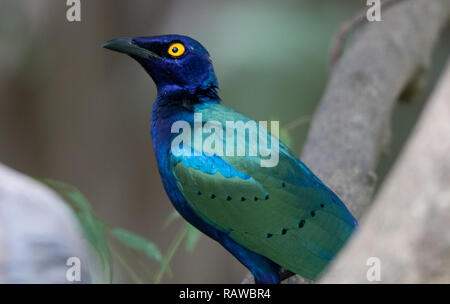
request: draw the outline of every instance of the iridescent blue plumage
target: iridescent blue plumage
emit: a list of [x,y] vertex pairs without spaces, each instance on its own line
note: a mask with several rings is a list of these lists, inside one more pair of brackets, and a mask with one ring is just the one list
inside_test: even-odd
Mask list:
[[[348,239],[357,225],[356,221],[339,198],[318,179],[285,145],[280,144],[278,165],[272,167],[260,167],[261,156],[226,156],[199,152],[199,155],[190,156],[186,154],[175,155],[170,147],[177,133],[172,133],[172,125],[178,121],[184,121],[194,128],[194,113],[201,114],[204,121],[213,121],[222,127],[229,121],[250,122],[250,118],[221,105],[217,92],[218,85],[209,54],[198,42],[186,36],[167,35],[163,36],[116,39],[105,43],[104,47],[128,54],[139,62],[154,80],[158,89],[158,95],[153,107],[151,129],[153,144],[163,185],[176,210],[189,222],[203,232],[220,243],[248,268],[259,283],[279,283],[279,272],[282,267],[310,279],[315,279]],[[193,146],[184,147],[190,151],[195,150]],[[248,139],[245,144],[248,149],[250,145]]]

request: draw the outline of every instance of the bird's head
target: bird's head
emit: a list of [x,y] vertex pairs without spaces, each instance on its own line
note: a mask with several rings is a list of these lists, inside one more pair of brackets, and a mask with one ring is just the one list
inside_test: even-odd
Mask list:
[[168,86],[175,87],[179,87],[188,91],[193,94],[211,91],[214,95],[218,86],[209,53],[200,43],[193,39],[186,36],[176,35],[164,35],[162,36],[128,38],[117,38],[104,43],[102,47],[115,51],[127,54],[139,62],[153,79],[159,91]]

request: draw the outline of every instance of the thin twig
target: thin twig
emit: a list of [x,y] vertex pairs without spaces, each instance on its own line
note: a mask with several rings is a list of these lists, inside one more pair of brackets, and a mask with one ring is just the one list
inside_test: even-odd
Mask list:
[[157,274],[155,276],[154,283],[158,284],[159,283],[160,283],[162,279],[164,274],[167,270],[167,267],[172,259],[177,249],[185,237],[187,232],[186,226],[184,224],[177,233],[175,237],[172,241],[161,265],[159,269]]
[[[329,69],[330,73],[334,70],[335,65],[341,56],[344,46],[351,32],[352,32],[359,26],[364,23],[368,21],[366,17],[367,7],[356,13],[353,17],[341,24],[338,33],[334,37],[332,43],[330,57],[330,65]],[[382,0],[380,4],[380,9],[384,9],[390,5],[403,0]]]
[[143,281],[139,276],[126,261],[121,255],[115,247],[111,244],[109,246],[113,255],[116,256],[117,259],[121,265],[125,268],[128,273],[137,284],[143,284]]
[[291,131],[296,128],[311,121],[312,117],[312,115],[303,115],[285,125],[284,129],[287,131]]

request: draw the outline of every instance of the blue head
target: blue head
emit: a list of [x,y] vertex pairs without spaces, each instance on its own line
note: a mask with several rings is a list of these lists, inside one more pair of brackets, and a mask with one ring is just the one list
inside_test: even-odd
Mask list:
[[167,87],[183,89],[192,94],[200,94],[204,93],[214,95],[218,86],[217,81],[209,54],[205,48],[200,43],[193,39],[186,36],[176,35],[165,35],[161,36],[144,37],[128,38],[120,38],[108,41],[102,45],[105,48],[120,52],[127,54],[139,62],[153,79],[159,91]]

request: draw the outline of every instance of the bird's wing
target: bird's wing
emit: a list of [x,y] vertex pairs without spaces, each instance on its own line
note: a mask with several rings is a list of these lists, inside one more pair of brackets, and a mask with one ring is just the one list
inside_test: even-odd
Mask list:
[[[231,238],[246,248],[267,257],[283,267],[310,279],[315,279],[342,246],[355,228],[356,221],[338,198],[311,173],[285,146],[281,144],[278,165],[274,167],[260,167],[260,156],[220,156],[203,154],[199,156],[172,156],[172,171],[177,181],[177,185],[186,200],[202,219],[219,229],[229,233]],[[207,117],[212,115],[217,121],[219,113],[225,119],[240,119],[246,117],[233,111],[228,114],[223,112],[226,108],[222,109],[214,109],[215,113],[207,113]]]

